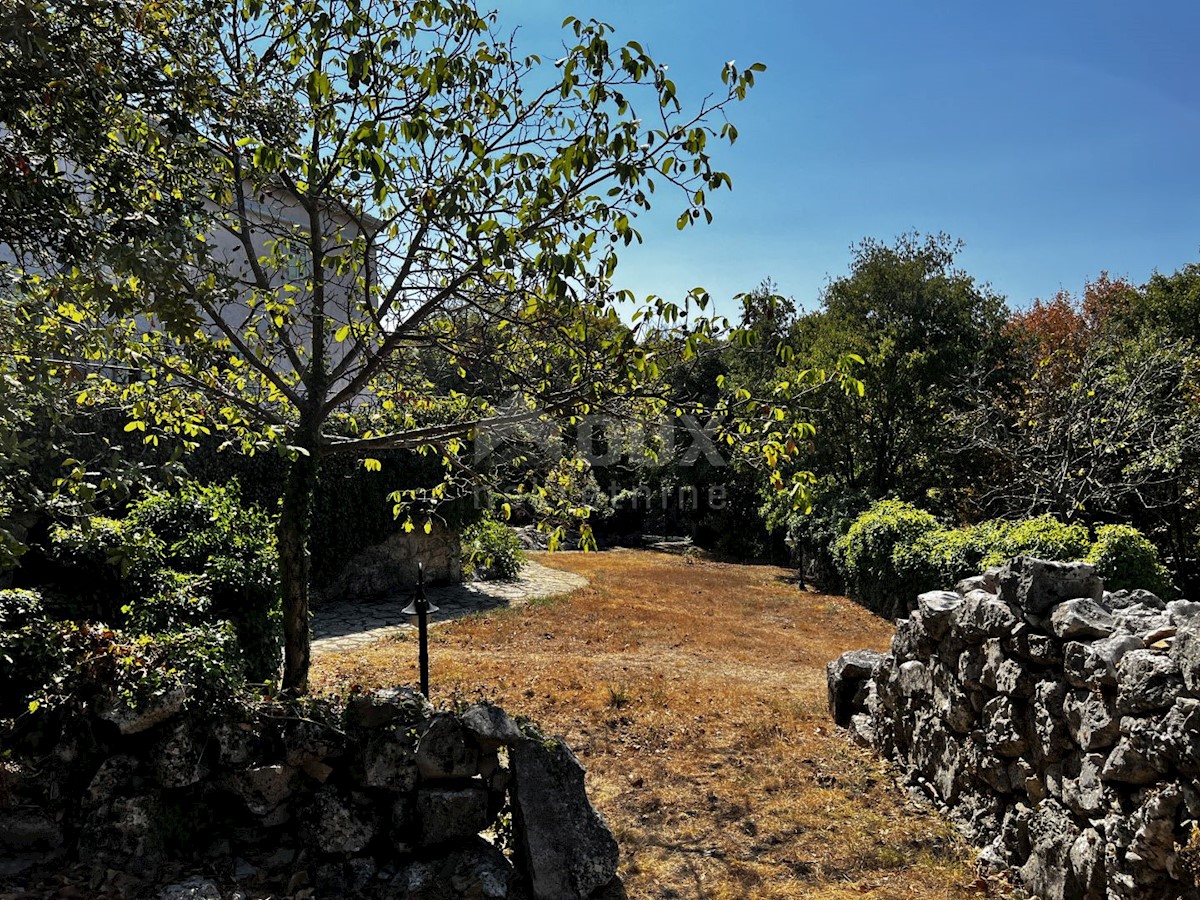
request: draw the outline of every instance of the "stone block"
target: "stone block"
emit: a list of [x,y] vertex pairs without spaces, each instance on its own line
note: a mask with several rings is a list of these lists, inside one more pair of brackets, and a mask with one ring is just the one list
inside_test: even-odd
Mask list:
[[1171,706],[1183,687],[1183,681],[1178,662],[1169,654],[1150,649],[1126,651],[1117,667],[1117,711],[1122,715],[1139,715]]
[[1036,559],[1031,557],[1016,557],[1003,566],[999,575],[999,599],[1026,613],[1041,617],[1063,601],[1085,597],[1099,602],[1103,594],[1102,580],[1096,575],[1094,567],[1080,562],[1063,563]]
[[527,877],[535,900],[582,900],[612,880],[616,873],[619,855],[617,843],[603,818],[590,806],[584,787],[584,772],[574,755],[562,741],[525,739],[512,747],[510,753],[513,776],[511,793],[517,858]]
[[488,791],[481,787],[463,787],[423,787],[417,791],[416,807],[421,828],[421,840],[426,847],[475,836],[490,824]]

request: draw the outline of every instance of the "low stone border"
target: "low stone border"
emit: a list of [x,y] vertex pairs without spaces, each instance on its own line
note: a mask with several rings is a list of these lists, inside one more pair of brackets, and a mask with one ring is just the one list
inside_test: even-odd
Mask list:
[[[431,617],[434,625],[468,615],[500,608],[517,607],[535,599],[569,593],[587,586],[588,580],[583,576],[555,569],[531,561],[526,564],[518,578],[507,581],[486,581],[426,588],[426,596],[440,610]],[[337,602],[315,610],[312,622],[313,637],[312,654],[342,652],[358,649],[388,636],[416,630],[400,612],[409,602],[411,594],[397,597],[357,602]]]

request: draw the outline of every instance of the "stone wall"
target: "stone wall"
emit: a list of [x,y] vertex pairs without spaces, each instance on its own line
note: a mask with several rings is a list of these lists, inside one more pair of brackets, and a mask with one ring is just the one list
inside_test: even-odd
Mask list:
[[29,864],[33,877],[54,857],[57,867],[79,861],[99,878],[110,872],[133,880],[130,896],[217,898],[234,883],[254,895],[432,900],[443,897],[564,899],[589,897],[614,879],[618,858],[616,841],[585,795],[583,770],[567,745],[517,723],[498,707],[479,703],[458,713],[434,712],[421,696],[404,688],[354,695],[347,703],[236,705],[216,719],[199,720],[178,694],[136,712],[111,707],[77,718],[40,753],[8,760],[0,773],[0,861]]
[[832,716],[858,740],[896,762],[911,784],[948,812],[992,867],[1010,867],[1029,891],[1044,900],[1123,898],[1200,898],[1195,879],[1200,840],[1200,604],[1184,601],[1165,602],[1145,591],[1107,593],[1091,566],[1016,558],[1003,567],[960,583],[956,590],[922,594],[907,619],[898,621],[890,652],[852,651],[827,666]]
[[378,544],[367,547],[346,562],[345,568],[333,582],[319,591],[318,601],[333,601],[393,597],[410,591],[417,584],[417,563],[424,563],[426,584],[463,582],[462,551],[458,535],[435,523],[428,535],[420,526],[410,533],[400,531]]

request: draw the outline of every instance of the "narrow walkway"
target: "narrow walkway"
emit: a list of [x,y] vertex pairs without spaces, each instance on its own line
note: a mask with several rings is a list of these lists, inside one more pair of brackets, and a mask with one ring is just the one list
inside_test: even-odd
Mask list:
[[[488,581],[426,588],[426,596],[439,610],[430,618],[433,624],[499,608],[522,606],[530,600],[568,593],[588,585],[588,580],[583,576],[550,568],[531,561],[526,563],[519,577],[510,581]],[[402,596],[355,602],[338,602],[316,609],[312,619],[312,654],[353,650],[393,634],[416,630],[400,612],[411,601],[411,593]]]

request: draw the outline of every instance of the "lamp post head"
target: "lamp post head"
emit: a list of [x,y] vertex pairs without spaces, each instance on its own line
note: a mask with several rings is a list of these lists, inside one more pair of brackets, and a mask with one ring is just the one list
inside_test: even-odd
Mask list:
[[[440,609],[428,601],[425,596],[424,589],[424,565],[418,562],[418,578],[416,590],[412,601],[401,611],[403,615],[415,618],[437,612]],[[410,622],[414,625],[419,624],[415,621]]]

